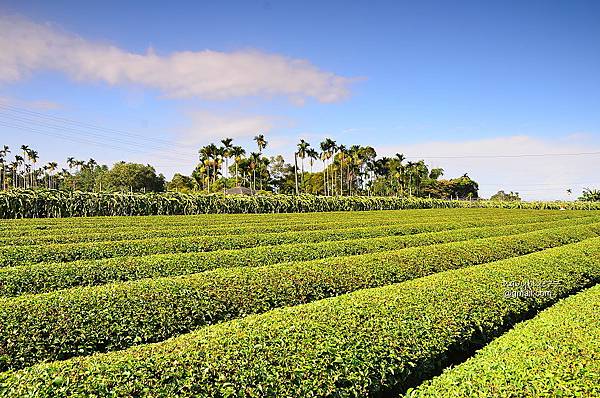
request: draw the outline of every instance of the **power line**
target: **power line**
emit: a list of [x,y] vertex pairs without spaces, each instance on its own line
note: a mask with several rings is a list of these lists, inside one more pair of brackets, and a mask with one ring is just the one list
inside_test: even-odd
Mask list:
[[167,140],[151,137],[126,131],[103,127],[93,124],[76,120],[42,113],[23,108],[16,107],[12,105],[0,103],[0,109],[3,109],[19,113],[51,120],[83,127],[104,132],[111,132],[116,133],[138,139],[141,139],[153,141],[168,145],[179,145]]
[[596,151],[594,152],[588,152],[566,153],[552,153],[530,154],[501,155],[471,155],[449,156],[410,156],[411,158],[434,159],[478,159],[513,158],[536,157],[544,157],[567,156],[579,156],[600,155],[600,151]]
[[[109,143],[101,142],[79,137],[75,137],[55,132],[50,132],[30,127],[32,126],[26,126],[15,124],[11,124],[0,120],[0,126],[11,128],[23,129],[27,129],[27,131],[37,134],[58,138],[73,142],[96,146],[102,148],[110,148],[130,153],[146,154],[148,152],[141,149],[125,148],[113,145]],[[182,159],[166,156],[169,158],[176,161]]]
[[[153,137],[148,137],[143,135],[121,130],[103,127],[93,124],[72,119],[50,115],[23,108],[16,107],[12,105],[0,103],[0,109],[4,109],[10,111],[63,123],[84,127],[102,132],[110,132],[146,141],[160,142],[161,144],[173,146],[182,146],[182,145],[171,141]],[[412,158],[442,159],[483,159],[537,157],[562,156],[587,156],[600,155],[600,151],[593,151],[591,152],[561,153],[552,153],[501,155],[479,155],[429,156],[425,155],[415,156],[409,156]],[[67,127],[72,130],[72,127]],[[116,138],[110,137],[114,140]]]
[[[49,122],[32,119],[27,117],[11,115],[4,115],[0,114],[0,120],[4,119],[5,122],[19,122],[42,128],[61,131],[62,135],[75,134],[78,136],[84,135],[90,137],[100,139],[104,141],[109,140],[116,143],[136,148],[158,150],[162,152],[167,152],[179,155],[189,155],[189,153],[182,152],[156,145],[150,144],[143,145],[138,142],[130,141],[117,137],[109,136],[104,134],[93,132],[84,131],[72,126],[55,124]],[[24,129],[29,129],[29,126],[25,125],[20,127]]]
[[494,185],[494,186],[499,185],[508,185],[516,187],[519,186],[527,186],[525,187],[534,186],[556,186],[558,187],[568,185],[598,185],[598,183],[582,182],[573,182],[551,183],[537,183],[523,184],[501,183],[495,182],[497,183],[483,183],[478,185],[482,186],[481,185],[487,186]]

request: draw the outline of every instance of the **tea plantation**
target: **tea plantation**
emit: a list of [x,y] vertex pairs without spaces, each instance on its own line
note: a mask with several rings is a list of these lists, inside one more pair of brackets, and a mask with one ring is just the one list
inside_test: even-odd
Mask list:
[[433,208],[352,212],[122,216],[0,220],[0,397],[507,397],[600,396],[600,230],[600,211],[481,208]]

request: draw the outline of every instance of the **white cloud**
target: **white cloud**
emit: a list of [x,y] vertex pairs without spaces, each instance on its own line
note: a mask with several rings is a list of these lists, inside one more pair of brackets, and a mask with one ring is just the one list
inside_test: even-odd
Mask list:
[[307,61],[254,50],[235,51],[230,53],[209,50],[175,52],[165,56],[158,55],[151,49],[145,54],[133,53],[109,44],[93,42],[61,30],[51,24],[38,24],[19,17],[0,16],[0,82],[12,82],[20,80],[38,70],[58,70],[79,81],[100,81],[113,85],[132,84],[157,89],[169,96],[180,98],[201,97],[207,99],[223,99],[247,96],[285,96],[295,103],[301,104],[308,98],[313,98],[321,102],[335,102],[349,96],[349,85],[352,80],[319,69]]
[[218,143],[221,139],[227,138],[241,139],[254,137],[257,133],[262,133],[266,135],[273,129],[277,122],[276,118],[265,115],[250,115],[227,112],[218,113],[201,110],[187,113],[190,119],[190,126],[184,129],[181,135],[180,140],[185,144],[197,145],[212,142]]
[[[600,187],[600,178],[597,173],[600,168],[600,155],[524,157],[496,158],[437,158],[435,157],[541,154],[558,154],[600,152],[600,143],[590,134],[578,134],[555,138],[540,138],[529,136],[509,136],[461,141],[431,141],[394,147],[376,148],[380,156],[392,156],[398,152],[403,153],[411,160],[423,159],[429,164],[444,168],[446,177],[457,177],[466,172],[480,184],[480,195],[487,197],[500,190],[520,192],[521,196],[528,200],[553,200],[558,199],[571,200],[576,198],[585,187]],[[573,189],[573,194],[569,195],[566,189]]]

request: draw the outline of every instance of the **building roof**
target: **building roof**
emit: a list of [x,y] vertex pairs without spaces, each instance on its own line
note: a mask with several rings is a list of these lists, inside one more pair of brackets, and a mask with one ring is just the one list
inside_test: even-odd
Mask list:
[[248,188],[239,186],[241,187],[236,187],[225,190],[225,194],[234,194],[249,195],[253,195],[254,193],[254,191]]

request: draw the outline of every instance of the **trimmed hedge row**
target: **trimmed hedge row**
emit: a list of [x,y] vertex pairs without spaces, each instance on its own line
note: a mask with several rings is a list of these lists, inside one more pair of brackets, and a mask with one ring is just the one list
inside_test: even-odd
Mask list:
[[121,257],[98,260],[84,260],[62,263],[41,263],[22,266],[0,268],[0,297],[16,296],[29,293],[34,294],[78,286],[92,286],[113,282],[197,273],[219,268],[268,265],[289,261],[304,261],[322,258],[363,254],[472,239],[515,234],[560,227],[590,224],[600,222],[600,216],[538,223],[512,224],[452,230],[410,235],[354,239],[303,244],[286,244],[274,246],[261,246],[244,249],[171,254],[164,254],[135,257]]
[[287,232],[295,232],[319,230],[342,229],[346,228],[388,225],[404,225],[404,222],[381,220],[365,220],[355,221],[349,221],[331,222],[315,224],[300,224],[296,222],[285,224],[273,222],[268,225],[247,225],[227,227],[207,227],[199,225],[191,226],[182,226],[165,228],[147,227],[121,228],[115,227],[105,230],[87,229],[83,231],[73,230],[63,233],[28,234],[24,236],[15,236],[4,238],[0,237],[0,245],[17,245],[56,244],[132,240],[158,238],[174,238],[196,236],[213,236]]
[[405,395],[411,397],[515,397],[519,396],[542,397],[600,397],[600,284],[587,290],[566,299],[544,311],[532,320],[519,324],[515,328],[483,348],[476,356],[455,368],[449,370]]
[[[457,213],[447,208],[431,208],[429,209],[378,210],[355,212],[334,211],[328,212],[286,213],[260,213],[218,214],[214,213],[204,214],[178,215],[115,216],[72,217],[64,218],[44,218],[0,219],[0,230],[7,227],[24,228],[32,228],[40,225],[50,227],[71,226],[75,224],[82,226],[112,225],[116,223],[134,225],[134,224],[153,223],[158,220],[167,224],[184,224],[190,221],[197,222],[205,221],[214,224],[228,224],[240,220],[257,223],[275,220],[320,220],[343,215],[354,218],[367,218],[376,215],[396,215],[400,217],[407,217],[422,214],[450,214]],[[585,214],[589,211],[570,211],[565,213],[552,210],[502,209],[491,209],[461,208],[457,211],[472,214],[483,212],[508,214],[540,213],[545,214]]]
[[586,215],[565,217],[561,214],[555,215],[536,215],[532,214],[518,215],[484,215],[452,214],[440,216],[416,215],[411,217],[377,216],[366,218],[352,218],[344,217],[340,220],[339,215],[333,220],[303,222],[282,220],[273,220],[267,223],[232,225],[220,226],[191,224],[187,225],[165,226],[157,222],[151,225],[118,226],[94,228],[69,228],[51,231],[41,230],[15,232],[3,237],[0,232],[0,245],[23,245],[69,243],[145,239],[151,238],[166,237],[204,236],[225,235],[237,235],[247,233],[268,233],[317,230],[389,225],[401,225],[426,222],[433,223],[470,219],[503,220],[518,221],[522,220],[541,221],[547,221],[593,217],[588,212]]
[[[249,225],[266,225],[276,222],[312,222],[335,221],[342,214],[348,219],[361,220],[371,218],[415,218],[419,216],[416,211],[395,211],[337,212],[313,213],[252,214],[214,214],[159,216],[126,216],[104,217],[80,217],[45,219],[22,219],[0,220],[0,232],[15,231],[33,231],[41,229],[65,230],[71,228],[91,229],[117,227],[152,227],[156,225],[171,226],[207,225],[224,227],[242,224]],[[443,215],[442,209],[432,209],[420,215],[426,217]],[[583,215],[590,212],[570,212],[558,214],[570,214]],[[505,210],[500,214],[507,214],[511,211]],[[475,213],[476,209],[471,209],[470,214]],[[528,211],[521,211],[520,214],[526,213]],[[468,208],[461,211],[467,212]]]
[[0,300],[0,352],[2,356],[0,369],[18,368],[42,361],[49,361],[101,351],[112,351],[147,342],[159,341],[204,325],[266,311],[275,307],[295,305],[360,289],[394,283],[449,269],[458,268],[525,254],[597,236],[600,232],[600,223],[588,226],[565,227],[509,236],[474,240],[372,254],[328,259],[263,267],[251,267],[223,269],[183,277],[148,279],[132,282],[59,291],[51,293]]
[[453,201],[437,199],[386,197],[340,196],[329,197],[308,195],[230,196],[216,194],[206,195],[176,193],[172,192],[162,193],[100,193],[47,190],[12,190],[0,192],[0,218],[33,218],[90,216],[202,214],[207,213],[284,213],[338,211],[355,211],[397,209],[479,207],[525,208],[530,209],[562,209],[600,210],[600,202],[521,202]]
[[97,259],[127,256],[137,256],[166,253],[198,252],[231,249],[237,249],[260,246],[278,245],[288,243],[312,243],[327,240],[340,240],[365,237],[377,237],[395,235],[402,235],[490,225],[501,225],[506,223],[505,219],[497,220],[472,220],[444,222],[433,224],[429,222],[412,224],[324,230],[257,234],[251,235],[209,236],[199,236],[175,238],[155,238],[135,240],[91,242],[81,243],[40,245],[18,246],[0,246],[0,267],[20,265],[43,262],[65,262],[83,259]]
[[[600,238],[531,255],[476,267],[435,274],[428,277],[375,289],[368,289],[313,303],[280,309],[209,327],[162,343],[139,346],[129,350],[38,365],[22,370],[0,374],[0,393],[6,397],[62,397],[85,396],[136,397],[257,397],[326,396],[347,397],[368,396],[402,390],[416,381],[424,380],[447,363],[452,353],[470,351],[476,342],[487,342],[515,322],[569,294],[600,280]],[[504,281],[560,280],[549,296],[506,297]]]
[[320,224],[342,220],[359,222],[376,220],[406,222],[413,220],[434,220],[442,218],[454,219],[466,217],[514,218],[529,217],[546,217],[556,219],[576,218],[590,215],[595,213],[576,211],[570,212],[488,209],[427,209],[421,210],[310,213],[217,215],[167,216],[108,217],[54,219],[36,219],[0,220],[0,236],[4,237],[76,233],[104,232],[116,229],[129,229],[133,230],[146,229],[152,230],[158,228],[171,229],[195,227],[217,229],[225,229],[243,226],[251,226],[258,227],[262,226],[304,224]]

